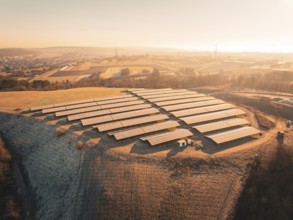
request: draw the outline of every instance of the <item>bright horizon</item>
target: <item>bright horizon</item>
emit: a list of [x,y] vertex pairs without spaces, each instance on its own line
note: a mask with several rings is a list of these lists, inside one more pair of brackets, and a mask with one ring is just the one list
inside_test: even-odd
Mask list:
[[61,1],[29,0],[24,1],[10,0],[0,0],[0,17],[1,33],[0,48],[37,48],[63,46],[108,47],[139,47],[170,48],[194,51],[214,51],[217,44],[218,52],[293,52],[293,0],[249,0],[245,1],[233,0],[214,1],[210,0],[174,0],[170,1],[164,0],[151,1],[130,0],[120,1],[110,0],[106,1],[82,0],[65,0]]

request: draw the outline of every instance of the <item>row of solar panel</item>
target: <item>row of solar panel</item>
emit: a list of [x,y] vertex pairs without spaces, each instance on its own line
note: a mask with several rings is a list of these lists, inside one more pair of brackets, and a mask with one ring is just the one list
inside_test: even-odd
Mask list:
[[72,121],[76,120],[89,118],[99,116],[113,114],[115,113],[130,112],[135,110],[144,109],[150,108],[152,106],[149,104],[140,104],[138,105],[126,106],[118,108],[112,108],[103,110],[93,111],[77,114],[67,116],[68,121]]
[[181,118],[179,119],[185,122],[185,123],[189,125],[192,124],[204,123],[205,122],[216,120],[228,118],[236,116],[240,116],[245,115],[247,114],[243,111],[239,109],[231,109],[233,110],[228,110],[216,112],[204,114],[199,115],[191,116]]
[[93,126],[93,127],[98,129],[100,132],[109,131],[122,128],[126,128],[132,126],[140,125],[149,123],[163,121],[168,119],[168,116],[163,114],[157,114],[155,115],[140,117],[132,119],[122,120],[114,122],[106,123],[98,125]]
[[95,106],[83,108],[76,109],[64,111],[54,113],[58,117],[71,115],[88,112],[99,110],[102,110],[115,108],[129,106],[133,106],[137,105],[142,104],[145,102],[141,100],[137,100],[135,101],[131,101],[119,103],[109,104],[105,105]]
[[50,113],[69,110],[82,108],[87,107],[102,105],[111,104],[126,102],[131,101],[135,101],[139,99],[135,97],[131,97],[129,98],[120,99],[114,100],[109,100],[97,102],[92,102],[81,104],[71,105],[67,106],[57,107],[52,108],[44,109],[42,111],[43,114],[48,113]]
[[115,114],[105,115],[106,116],[97,117],[86,119],[81,120],[83,126],[87,126],[96,124],[100,124],[106,122],[110,122],[119,120],[123,119],[132,118],[145,115],[149,115],[159,113],[159,110],[154,108],[148,108],[150,109],[146,109],[128,112]]
[[143,126],[126,130],[113,133],[113,137],[114,136],[116,140],[120,140],[128,138],[137,136],[151,133],[163,130],[175,128],[179,126],[180,126],[178,122],[174,121],[166,121],[164,122],[158,123],[150,125]]
[[170,88],[166,88],[168,89],[152,89],[137,91],[132,91],[132,93],[141,96],[139,95],[144,95],[159,94],[168,93],[173,91],[175,91]]
[[29,110],[33,111],[37,111],[45,109],[58,107],[74,105],[87,103],[92,102],[97,102],[111,100],[121,99],[133,97],[132,95],[122,95],[120,96],[116,96],[105,98],[90,99],[86,100],[82,100],[78,101],[70,102],[55,104],[48,105],[42,106],[34,107]]
[[215,143],[220,144],[226,143],[232,141],[240,139],[247,137],[255,136],[257,135],[261,135],[261,132],[255,128],[251,127],[241,127],[243,128],[239,128],[228,131],[215,134],[211,135],[209,135],[206,137],[214,141]]
[[237,106],[230,104],[221,104],[217,105],[214,105],[205,107],[197,108],[191,108],[191,109],[176,111],[170,113],[176,117],[181,117],[185,116],[196,115],[200,114],[207,113],[224,110],[235,108]]
[[140,96],[146,99],[155,98],[159,98],[166,97],[174,95],[182,94],[180,95],[195,93],[190,91],[183,89],[185,90],[173,90],[175,91],[171,90],[170,92],[161,94],[162,93],[157,94],[153,94],[141,95]]

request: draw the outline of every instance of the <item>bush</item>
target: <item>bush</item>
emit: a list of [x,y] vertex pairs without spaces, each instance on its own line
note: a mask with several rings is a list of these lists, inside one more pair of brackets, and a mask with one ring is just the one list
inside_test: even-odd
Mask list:
[[78,141],[76,146],[78,150],[80,150],[84,148],[85,147],[85,143],[81,141]]
[[61,136],[65,134],[66,130],[64,128],[58,127],[60,128],[56,128],[56,132],[57,136]]

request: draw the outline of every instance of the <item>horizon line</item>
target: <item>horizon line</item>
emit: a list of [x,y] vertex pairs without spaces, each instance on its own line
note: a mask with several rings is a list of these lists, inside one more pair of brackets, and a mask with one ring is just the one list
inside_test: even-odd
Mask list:
[[[59,48],[99,48],[108,49],[112,48],[123,49],[148,49],[169,50],[177,50],[177,52],[181,51],[182,52],[188,52],[193,53],[191,52],[198,53],[215,53],[215,50],[203,49],[191,49],[176,47],[169,47],[149,46],[79,46],[72,46],[74,45],[68,46],[64,46],[58,45],[60,46],[54,46],[34,47],[23,47],[19,46],[13,47],[0,47],[0,50],[5,49],[38,49]],[[286,51],[270,50],[272,51],[266,50],[233,50],[229,49],[225,50],[217,48],[217,53],[257,53],[278,54],[292,54],[293,50],[291,51]]]

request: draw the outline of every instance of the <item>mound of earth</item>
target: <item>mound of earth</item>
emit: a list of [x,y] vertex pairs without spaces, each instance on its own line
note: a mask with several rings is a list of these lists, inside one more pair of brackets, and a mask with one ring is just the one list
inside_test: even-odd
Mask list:
[[142,155],[123,154],[111,149],[111,146],[104,146],[100,143],[96,143],[93,147],[78,149],[77,144],[80,140],[87,141],[87,137],[75,135],[69,130],[59,137],[56,133],[56,127],[35,119],[24,116],[0,113],[0,128],[5,142],[19,168],[27,202],[30,203],[28,219],[145,219],[223,219],[232,218],[237,199],[241,191],[247,167],[254,158],[255,150],[232,154],[221,157],[196,158],[158,157],[146,157]]

